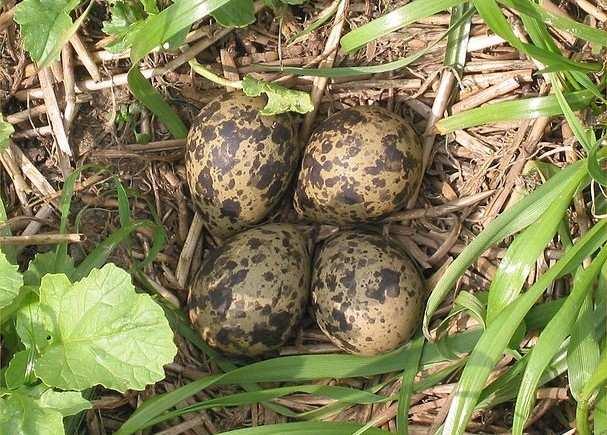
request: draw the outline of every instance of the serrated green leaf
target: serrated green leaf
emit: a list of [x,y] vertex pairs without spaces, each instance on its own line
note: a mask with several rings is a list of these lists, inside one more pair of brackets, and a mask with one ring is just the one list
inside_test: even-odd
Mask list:
[[18,270],[18,266],[10,263],[4,253],[0,252],[0,308],[8,306],[16,298],[19,293],[19,291],[23,284],[23,276]]
[[146,17],[144,6],[141,2],[134,0],[126,0],[122,1],[116,1],[111,8],[111,20],[103,23],[102,30],[108,35],[115,37],[117,39],[105,48],[112,53],[118,53],[126,50],[131,47],[137,34],[138,29],[143,25],[143,21]]
[[289,111],[304,114],[314,110],[314,106],[308,93],[302,91],[289,89],[277,84],[254,79],[247,74],[242,82],[243,92],[249,96],[260,96],[262,93],[267,95],[268,100],[266,106],[259,112],[265,116],[269,116],[284,113]]
[[[22,310],[23,315],[30,316],[21,322],[26,325],[35,321],[47,331],[46,345],[40,345],[34,366],[35,374],[47,385],[64,389],[82,390],[99,384],[115,390],[140,389],[165,377],[163,366],[171,361],[176,353],[171,330],[161,308],[146,294],[136,294],[128,273],[112,264],[108,264],[101,269],[94,269],[89,276],[72,285],[65,275],[46,275],[42,280],[40,288],[40,302],[29,310]],[[36,311],[45,315],[32,313]]]
[[214,11],[211,15],[216,19],[218,23],[225,27],[244,27],[256,21],[254,5],[252,0],[230,0],[228,3]]
[[0,433],[14,435],[57,435],[64,434],[63,417],[71,415],[90,408],[92,404],[83,398],[80,392],[67,391],[63,392],[53,390],[43,385],[38,385],[34,387],[22,387],[17,390],[10,391],[6,396],[0,399]]
[[16,5],[14,19],[20,26],[25,47],[33,61],[41,68],[45,67],[58,58],[62,48],[82,23],[92,4],[91,2],[84,13],[73,23],[69,13],[79,5],[81,0],[25,0]]
[[11,135],[14,133],[14,129],[13,125],[6,121],[0,112],[0,152],[7,148],[10,140]]
[[63,415],[54,409],[41,406],[38,400],[30,396],[19,391],[15,391],[0,399],[0,433],[4,434],[19,435],[60,435],[64,434],[63,419]]
[[4,373],[5,383],[9,389],[16,389],[30,381],[33,375],[32,352],[27,350],[21,351],[14,354],[9,363],[9,364]]
[[80,412],[91,408],[91,403],[82,397],[82,393],[73,391],[56,391],[52,389],[48,389],[39,398],[38,403],[44,408],[54,409],[64,417],[78,414]]

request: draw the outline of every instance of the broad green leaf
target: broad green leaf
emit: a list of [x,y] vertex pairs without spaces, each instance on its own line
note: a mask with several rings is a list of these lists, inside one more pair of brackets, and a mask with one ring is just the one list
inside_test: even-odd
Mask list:
[[19,291],[23,284],[23,276],[18,270],[18,266],[10,263],[4,253],[0,252],[0,308],[8,306],[16,298],[19,293]]
[[111,19],[103,23],[102,29],[107,35],[115,37],[115,41],[106,47],[107,50],[113,53],[123,52],[131,47],[137,34],[139,27],[143,26],[143,21],[146,17],[144,6],[139,0],[120,0],[113,3],[111,10]]
[[573,266],[578,267],[586,257],[602,246],[607,240],[607,220],[600,221],[574,244],[563,256],[539,278],[533,286],[502,311],[494,321],[481,336],[469,358],[453,394],[453,399],[444,426],[443,432],[456,435],[463,434],[489,375],[495,366],[524,317],[549,285],[556,279]]
[[15,435],[60,435],[64,434],[63,419],[63,415],[54,409],[41,406],[35,398],[19,392],[11,392],[10,395],[0,398],[0,433]]
[[31,58],[39,68],[45,67],[58,58],[62,48],[76,31],[84,19],[90,9],[91,2],[84,13],[73,23],[69,13],[79,5],[81,0],[24,0],[16,6],[14,19],[20,26],[24,45]]
[[40,388],[36,387],[32,389],[24,388],[12,391],[0,399],[0,433],[15,435],[64,435],[63,417],[90,408],[90,403],[83,398],[80,392],[62,392],[47,390],[40,394]]
[[243,91],[246,95],[255,97],[264,94],[267,96],[267,102],[264,108],[259,113],[265,116],[269,116],[289,112],[294,112],[304,114],[314,110],[314,106],[308,93],[303,91],[289,89],[277,84],[255,79],[247,74],[242,82]]
[[48,332],[46,346],[41,347],[34,366],[35,374],[47,385],[64,389],[82,390],[98,384],[120,391],[131,389],[140,389],[165,377],[163,366],[172,361],[176,351],[171,330],[161,308],[146,294],[136,294],[128,273],[112,264],[108,264],[101,269],[96,269],[80,281],[72,284],[65,275],[47,275],[43,277],[40,289],[40,302],[31,309],[46,313],[42,318],[43,326]]
[[11,135],[14,133],[14,129],[13,125],[6,121],[0,112],[0,153],[5,149],[6,149],[9,143]]
[[211,15],[218,21],[218,23],[225,27],[244,27],[256,21],[253,0],[230,0],[228,3],[214,11]]
[[40,286],[42,277],[48,274],[64,274],[71,280],[73,277],[75,270],[74,261],[70,256],[62,257],[61,260],[53,250],[45,253],[37,253],[33,260],[29,264],[28,269],[23,273],[24,284],[36,288]]
[[341,46],[345,52],[350,52],[359,48],[376,39],[407,26],[423,18],[428,17],[464,2],[466,0],[415,0],[393,11],[358,28],[353,30],[341,38]]
[[[559,347],[574,328],[575,321],[587,295],[591,291],[594,281],[607,257],[607,248],[603,248],[589,268],[585,270],[581,269],[576,272],[573,289],[560,309],[542,332],[536,344],[531,351],[529,359],[521,384],[517,398],[513,426],[513,433],[522,434],[525,423],[531,413],[535,398],[535,394],[542,374],[549,363],[558,351]],[[583,323],[587,334],[592,334],[593,324]],[[570,350],[573,343],[573,339],[570,344]],[[570,357],[568,353],[568,361]]]
[[497,270],[489,289],[489,293],[487,309],[487,324],[491,323],[503,309],[518,297],[531,270],[535,267],[537,260],[542,254],[545,248],[554,236],[565,215],[573,196],[573,191],[571,196],[561,195],[537,221],[516,237],[509,247]]
[[560,171],[558,175],[554,176],[537,189],[520,200],[493,220],[460,254],[447,269],[433,290],[428,300],[424,315],[423,326],[424,334],[429,337],[429,323],[434,313],[464,271],[488,248],[492,245],[532,224],[550,207],[555,200],[570,191],[573,186],[577,186],[585,177],[584,162],[577,162]]
[[42,407],[56,410],[64,417],[77,414],[83,411],[91,408],[91,403],[82,397],[82,393],[73,391],[56,391],[52,389],[48,389],[39,397],[39,403]]
[[[544,116],[548,117],[563,114],[562,109],[555,94],[546,96],[521,99],[490,104],[477,108],[455,114],[439,121],[436,126],[441,135],[458,130],[485,124],[526,119],[532,119]],[[592,91],[584,90],[565,94],[565,98],[572,109],[577,110],[587,107],[594,97]]]
[[27,350],[21,351],[14,354],[10,361],[8,366],[4,372],[5,383],[9,389],[16,389],[25,384],[30,382],[33,374],[32,352]]

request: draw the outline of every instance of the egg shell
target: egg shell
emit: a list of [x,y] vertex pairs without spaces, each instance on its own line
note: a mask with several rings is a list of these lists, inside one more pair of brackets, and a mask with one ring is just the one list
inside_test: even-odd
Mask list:
[[263,97],[254,98],[238,93],[224,95],[214,100],[204,107],[194,121],[187,138],[185,157],[186,174],[192,198],[203,216],[207,229],[217,237],[224,238],[261,222],[277,206],[286,190],[293,175],[297,170],[299,154],[294,126],[291,116],[285,115],[266,117],[259,114],[265,103]]
[[424,289],[420,276],[413,263],[399,246],[377,234],[354,231],[345,231],[327,240],[317,251],[314,261],[312,284],[312,302],[314,314],[321,329],[339,348],[351,353],[365,355],[374,355],[392,350],[407,341],[418,327],[423,307]]
[[311,263],[304,236],[291,224],[269,224],[244,231],[226,240],[225,244],[208,255],[190,286],[189,306],[191,320],[209,345],[231,355],[255,357],[275,350],[284,344],[298,326],[308,300]]
[[373,221],[403,207],[416,189],[422,174],[422,147],[414,130],[403,118],[383,108],[376,106],[358,106],[338,112],[319,125],[312,135],[305,149],[294,198],[294,209],[303,217],[316,222],[338,225]]

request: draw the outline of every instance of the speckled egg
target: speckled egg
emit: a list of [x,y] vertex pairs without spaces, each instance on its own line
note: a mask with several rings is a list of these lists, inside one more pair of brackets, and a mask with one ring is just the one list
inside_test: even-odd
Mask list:
[[187,138],[185,157],[186,174],[192,197],[203,216],[207,227],[214,235],[223,238],[261,222],[279,202],[297,168],[299,156],[292,119],[287,115],[267,117],[258,113],[264,106],[264,99],[249,97],[239,93],[232,93],[214,100],[202,109],[194,121]]
[[423,283],[414,265],[400,247],[377,234],[346,230],[327,240],[319,249],[315,257],[312,282],[312,300],[314,313],[321,330],[340,348],[352,354],[373,355],[392,350],[407,341],[415,331],[421,319],[424,297]]
[[301,216],[320,223],[338,224],[361,223],[380,218],[403,207],[414,191],[422,176],[422,150],[419,139],[410,125],[401,117],[383,108],[375,106],[360,106],[341,111],[330,117],[319,126],[312,135],[305,150],[294,199],[294,207]]
[[269,224],[244,231],[230,238],[219,248],[209,254],[190,286],[189,304],[191,320],[209,345],[231,355],[255,357],[279,348],[286,342],[300,322],[308,298],[311,263],[304,236],[290,224]]

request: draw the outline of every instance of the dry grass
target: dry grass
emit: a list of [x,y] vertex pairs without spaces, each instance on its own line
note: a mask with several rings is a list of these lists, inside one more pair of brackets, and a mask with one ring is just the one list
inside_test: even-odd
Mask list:
[[[183,165],[183,140],[172,140],[166,130],[144,110],[119,126],[115,121],[136,104],[124,85],[128,62],[104,51],[100,27],[106,13],[101,3],[97,3],[74,45],[73,61],[39,74],[26,60],[13,24],[8,25],[0,38],[0,99],[2,110],[17,127],[12,152],[3,154],[0,180],[14,232],[28,236],[57,231],[56,198],[65,174],[75,167],[91,162],[104,164],[133,192],[132,211],[137,218],[157,216],[169,234],[169,243],[146,273],[159,293],[177,303],[185,304],[188,272],[198,267],[206,249],[213,245],[197,222],[192,225],[194,210],[188,196]],[[463,77],[455,77],[450,86],[440,86],[445,44],[409,68],[393,73],[353,80],[315,81],[305,78],[288,78],[286,85],[314,93],[318,107],[318,120],[345,107],[361,104],[380,104],[410,119],[420,134],[433,138],[429,164],[417,202],[408,210],[396,214],[384,222],[385,233],[403,242],[431,284],[468,242],[511,202],[538,182],[536,174],[527,172],[526,161],[543,155],[559,166],[575,160],[569,128],[559,120],[540,119],[472,128],[446,137],[433,135],[432,107],[439,98],[453,111],[544,92],[536,77],[537,66],[491,34],[481,21],[473,20],[468,60]],[[282,26],[267,9],[258,14],[258,22],[246,29],[225,32],[207,23],[193,30],[188,44],[199,48],[198,61],[230,79],[252,72],[263,79],[276,79],[276,74],[262,73],[255,64],[310,66],[330,63],[335,41],[329,23],[298,44],[285,47],[285,38],[316,16],[330,2],[314,1],[284,19]],[[86,419],[87,432],[94,435],[114,432],[141,401],[218,370],[188,342],[178,337],[180,352],[175,362],[167,367],[167,379],[139,394],[101,391]],[[155,84],[187,123],[207,101],[224,91],[192,75],[186,65],[175,63],[176,55],[155,53],[145,61]],[[82,212],[80,229],[87,240],[71,249],[77,257],[80,248],[87,250],[119,225],[116,199],[108,176],[87,170],[76,187],[74,213]],[[369,45],[352,57],[336,56],[335,65],[361,65],[393,60],[426,47],[446,30],[450,17],[440,14]],[[156,428],[161,434],[210,434],[237,427],[275,423],[286,419],[260,406],[255,406],[201,412]],[[558,382],[541,390],[530,428],[537,433],[568,431],[574,410],[563,383]],[[409,417],[414,433],[424,433],[442,420],[452,385],[447,383],[413,396]],[[396,403],[353,406],[329,419],[375,422],[378,427],[395,430]],[[505,250],[498,248],[488,250],[459,283],[459,288],[475,290],[486,289]],[[306,319],[296,339],[281,351],[286,355],[336,351],[311,320]],[[402,2],[352,1],[346,13],[346,26],[359,26]],[[507,432],[511,419],[511,408],[506,405],[478,415],[468,430],[489,433]],[[562,11],[604,27],[607,10],[598,3],[595,10],[586,10],[581,1],[564,2]],[[129,256],[144,258],[149,245],[149,233],[139,231],[131,252],[120,248],[111,260],[127,265]],[[324,399],[300,393],[276,401],[297,411],[311,410],[328,402]],[[560,254],[554,248],[538,261],[534,275],[540,275]],[[71,74],[75,79],[75,97],[66,96],[56,81],[68,81]],[[274,219],[295,220],[288,199]],[[192,401],[229,392],[223,386],[199,393]],[[134,131],[150,133],[153,142],[146,145],[135,144]],[[556,35],[565,49],[580,45],[568,35]],[[336,229],[322,226],[310,232],[320,240]],[[70,126],[64,129],[60,119],[64,112],[76,110]],[[358,387],[376,384],[384,378],[349,380]],[[588,212],[580,203],[576,209],[577,222],[583,226]],[[399,380],[390,382],[382,390],[383,395],[397,391]],[[453,327],[465,330],[471,324],[465,317]],[[35,251],[30,247],[23,255],[30,258]],[[558,294],[563,290],[557,285],[550,292]],[[74,158],[65,159],[70,147]],[[445,315],[448,304],[437,315]]]

